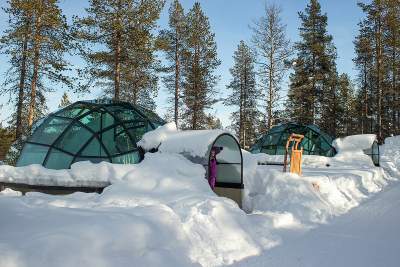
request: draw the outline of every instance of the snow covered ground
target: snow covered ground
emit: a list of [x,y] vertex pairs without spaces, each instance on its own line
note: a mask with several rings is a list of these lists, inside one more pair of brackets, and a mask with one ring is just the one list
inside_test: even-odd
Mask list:
[[0,267],[54,266],[227,266],[394,266],[398,259],[396,252],[400,247],[397,242],[400,233],[397,229],[400,186],[395,181],[400,169],[400,137],[389,140],[381,150],[385,169],[375,167],[367,156],[362,155],[358,147],[349,149],[345,141],[340,143],[342,149],[336,158],[306,157],[302,176],[281,173],[281,166],[258,166],[257,163],[269,156],[244,153],[244,172],[245,181],[244,212],[231,200],[218,197],[211,191],[204,177],[204,168],[191,162],[179,154],[162,152],[147,154],[144,161],[136,165],[124,165],[80,163],[68,171],[52,171],[52,176],[38,166],[14,169],[8,166],[0,166],[0,181],[23,178],[31,182],[40,173],[50,179],[55,173],[62,183],[99,181],[112,183],[102,194],[90,193],[77,193],[66,196],[52,196],[39,193],[29,193],[25,196],[11,190],[0,192]]

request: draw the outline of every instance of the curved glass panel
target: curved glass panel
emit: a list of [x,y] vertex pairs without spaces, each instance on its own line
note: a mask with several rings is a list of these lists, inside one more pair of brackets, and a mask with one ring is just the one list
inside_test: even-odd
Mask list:
[[93,138],[85,148],[81,151],[80,155],[85,156],[107,156],[107,155],[97,138]]
[[89,139],[92,135],[92,133],[83,127],[79,124],[76,123],[71,126],[65,131],[63,136],[55,143],[55,147],[69,152],[74,154],[78,152]]
[[48,156],[44,166],[47,168],[52,169],[66,169],[70,166],[73,159],[73,156],[70,155],[60,151],[56,149],[51,149]]
[[100,131],[102,127],[102,123],[101,119],[102,117],[102,113],[97,111],[94,111],[80,119],[79,121],[90,129],[95,132],[99,132]]
[[35,131],[33,135],[31,136],[30,141],[33,142],[44,144],[48,144],[49,145],[53,143],[67,127],[71,122],[72,121],[68,119],[64,119],[56,117],[50,117],[42,123]]
[[216,155],[217,163],[217,175],[216,182],[242,184],[242,160],[240,147],[234,138],[230,135],[225,134],[218,137],[213,145],[214,147],[218,147],[222,150]]
[[[91,162],[110,161],[117,163],[137,163],[142,159],[137,150],[136,142],[140,140],[145,133],[154,129],[153,120],[164,123],[156,114],[151,112],[145,113],[142,108],[134,106],[125,102],[115,102],[106,98],[105,100],[87,101],[80,101],[54,113],[48,115],[46,119],[40,121],[39,125],[35,128],[31,137],[27,140],[18,162],[18,166],[22,166],[37,163],[42,164],[51,169],[69,168],[73,161],[91,160]],[[50,148],[49,156],[46,158],[47,153]],[[36,144],[44,144],[42,147]]]
[[78,103],[79,104],[73,104],[55,113],[58,116],[69,118],[75,118],[82,115],[86,113],[90,110],[87,105]]
[[218,152],[216,157],[218,162],[221,163],[241,163],[240,148],[237,144],[233,137],[229,135],[222,135],[215,141],[214,146],[223,148],[222,149],[219,154]]
[[25,144],[25,145],[17,162],[16,166],[24,166],[32,164],[43,164],[43,160],[44,160],[47,154],[49,148],[45,146],[43,146],[32,144]]

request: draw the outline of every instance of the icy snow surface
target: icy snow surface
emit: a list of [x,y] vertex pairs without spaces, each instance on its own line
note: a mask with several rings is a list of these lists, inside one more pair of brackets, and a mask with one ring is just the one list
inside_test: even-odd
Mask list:
[[[399,138],[387,139],[381,150],[387,172],[374,166],[369,158],[348,151],[360,150],[358,145],[347,151],[340,151],[336,157],[330,158],[310,156],[303,160],[303,176],[282,173],[281,166],[256,165],[269,156],[251,154],[243,150],[244,164],[244,208],[247,214],[229,199],[217,197],[210,189],[204,177],[205,171],[201,165],[194,164],[181,155],[167,152],[147,153],[144,161],[135,165],[92,164],[88,162],[79,163],[70,170],[55,171],[47,170],[36,165],[20,168],[0,166],[0,177],[6,177],[6,173],[21,177],[29,177],[28,181],[35,181],[36,177],[57,178],[57,183],[66,184],[78,181],[111,183],[102,194],[90,193],[76,193],[66,196],[52,196],[34,192],[23,196],[9,189],[0,193],[0,267],[85,266],[224,266],[228,265],[251,266],[398,266],[398,199],[400,188],[395,182],[400,165]],[[389,192],[378,193],[388,185]]]

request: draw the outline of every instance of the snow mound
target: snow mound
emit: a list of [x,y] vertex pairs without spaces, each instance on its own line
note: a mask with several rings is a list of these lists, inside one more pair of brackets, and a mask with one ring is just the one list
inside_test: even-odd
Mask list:
[[46,168],[41,165],[36,164],[20,167],[16,167],[5,165],[0,166],[0,182],[20,183],[24,184],[35,185],[61,186],[74,187],[78,186],[89,187],[103,187],[107,186],[112,182],[121,178],[129,171],[133,168],[132,165],[117,165],[106,162],[102,162],[95,164],[88,161],[83,161],[72,164],[70,169],[55,170]]
[[22,194],[21,192],[13,190],[9,188],[7,188],[2,191],[0,191],[0,196],[21,196]]
[[[285,220],[298,224],[298,222],[307,226],[324,223],[327,223],[332,217],[342,215],[358,205],[371,194],[381,191],[387,184],[388,178],[382,169],[374,167],[340,168],[331,167],[319,168],[304,167],[302,176],[289,173],[282,173],[281,166],[272,166],[265,165],[257,167],[256,175],[245,180],[245,188],[244,209],[248,212],[286,214]],[[294,216],[291,220],[289,216]]]
[[162,126],[160,126],[156,129],[145,133],[142,138],[137,144],[138,146],[143,148],[144,150],[148,151],[155,148],[158,148],[161,143],[170,135],[178,132],[176,125],[173,121]]
[[394,137],[390,137],[386,138],[384,143],[380,148],[380,163],[383,168],[393,177],[398,178],[400,178],[400,136],[392,136]]
[[207,154],[210,144],[220,135],[224,133],[229,133],[228,131],[220,130],[185,130],[183,131],[177,130],[174,123],[169,123],[159,127],[155,130],[146,133],[137,144],[144,149],[148,151],[158,147],[158,151],[166,153],[175,153],[186,154],[195,157],[203,157]]
[[372,147],[372,145],[376,139],[376,135],[372,134],[363,134],[359,135],[355,135],[347,136],[343,138],[338,138],[334,140],[332,145],[334,146],[338,153],[346,152],[361,151],[365,149],[368,149]]
[[0,219],[0,248],[0,266],[75,266],[84,264],[86,266],[130,266],[133,262],[138,266],[213,266],[228,265],[247,257],[258,255],[264,247],[272,246],[276,242],[270,238],[267,230],[257,232],[248,217],[232,200],[218,197],[211,191],[205,178],[203,166],[194,164],[181,155],[164,153],[148,153],[140,164],[130,165],[97,164],[97,171],[93,170],[91,164],[85,163],[74,167],[81,170],[80,176],[97,175],[100,180],[107,180],[112,183],[102,194],[90,193],[76,193],[66,196],[52,196],[34,192],[22,197],[1,196],[0,203],[1,214]]

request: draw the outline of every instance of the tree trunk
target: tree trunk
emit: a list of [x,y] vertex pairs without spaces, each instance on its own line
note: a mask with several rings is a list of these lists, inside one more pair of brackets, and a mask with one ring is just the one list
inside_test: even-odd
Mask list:
[[22,46],[22,55],[20,72],[19,91],[18,96],[17,111],[16,132],[16,140],[20,139],[22,135],[22,116],[23,104],[24,96],[25,92],[24,91],[25,89],[26,73],[27,49],[28,39],[27,32],[24,33],[24,38]]
[[[36,95],[38,75],[39,70],[40,56],[41,33],[41,26],[42,12],[41,10],[37,12],[40,13],[36,15],[35,26],[35,32],[33,42],[34,51],[33,68],[33,72],[31,84],[30,101],[28,116],[28,126],[30,130],[31,128],[33,123],[34,115],[36,105]],[[43,1],[42,0],[41,5],[43,5]]]
[[272,117],[273,93],[273,71],[274,73],[273,66],[273,51],[271,50],[269,61],[270,61],[269,72],[269,89],[268,95],[269,93],[268,106],[268,111],[267,109],[268,117],[268,123],[267,128],[269,131],[272,127]]
[[382,79],[381,74],[382,52],[382,39],[381,10],[381,5],[380,0],[377,1],[378,9],[377,25],[376,38],[376,57],[377,65],[376,63],[377,79],[377,113],[377,123],[378,141],[382,141],[383,136],[382,135],[382,86],[381,81]]
[[[175,90],[174,109],[174,119],[177,129],[179,126],[178,127],[179,112],[179,94],[180,90],[179,86],[180,72],[180,64],[179,51],[178,38],[176,37],[175,40]],[[174,35],[177,36],[177,33]]]
[[115,100],[119,100],[120,98],[120,80],[121,64],[120,60],[121,46],[121,33],[118,31],[117,31],[115,39],[115,53],[114,62],[115,66],[114,73],[114,98]]

